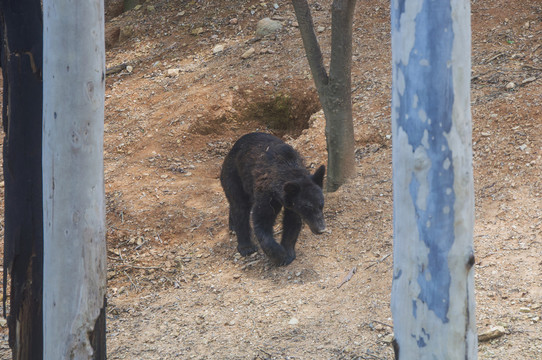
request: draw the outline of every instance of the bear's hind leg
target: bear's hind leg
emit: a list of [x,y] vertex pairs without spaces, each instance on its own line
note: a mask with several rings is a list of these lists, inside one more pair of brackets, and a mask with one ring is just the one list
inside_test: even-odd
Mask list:
[[247,256],[257,251],[257,247],[251,242],[250,213],[250,208],[249,204],[234,203],[230,205],[230,228],[236,233],[238,244],[237,249],[242,256]]

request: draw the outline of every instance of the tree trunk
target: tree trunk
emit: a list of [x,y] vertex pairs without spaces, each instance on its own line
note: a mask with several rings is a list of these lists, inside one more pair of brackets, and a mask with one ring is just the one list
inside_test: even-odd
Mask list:
[[44,286],[44,358],[49,359],[77,358],[82,359],[105,359],[105,304],[106,282],[105,215],[103,167],[103,134],[105,75],[103,0],[76,2],[65,0],[44,0],[44,144],[43,148],[44,194],[44,276],[47,281]]
[[40,0],[30,0],[8,1],[0,1],[1,62],[4,85],[3,114],[2,113],[5,136],[3,147],[3,165],[5,188],[4,278],[4,314],[6,310],[5,301],[8,272],[11,278],[10,301],[10,312],[8,317],[9,339],[13,359],[42,359],[43,341],[42,320],[43,270],[43,231],[41,154],[42,134],[42,16]]
[[396,359],[477,359],[477,341],[475,320],[473,232],[474,209],[470,101],[470,6],[468,0],[431,1],[392,1],[392,48],[393,70],[392,110],[394,206],[394,276],[392,290],[392,306],[396,343]]
[[335,0],[332,5],[332,36],[330,70],[328,75],[324,66],[322,54],[317,40],[309,7],[306,0],[292,0],[307,57],[326,119],[326,137],[328,153],[327,191],[335,191],[350,177],[354,174],[355,167],[354,154],[355,147],[352,114],[351,91],[352,26],[353,18],[356,0]]

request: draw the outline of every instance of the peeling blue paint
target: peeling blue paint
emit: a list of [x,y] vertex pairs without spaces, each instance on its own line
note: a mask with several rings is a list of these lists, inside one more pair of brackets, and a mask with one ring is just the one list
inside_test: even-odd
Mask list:
[[399,0],[397,1],[398,5],[398,13],[399,17],[403,12],[404,14],[405,8],[405,1],[407,0]]
[[[452,125],[452,108],[454,100],[452,70],[450,65],[452,53],[453,33],[450,2],[430,1],[426,0],[416,18],[415,42],[406,65],[399,61],[395,64],[394,78],[400,74],[404,77],[405,91],[398,94],[397,127],[407,133],[409,143],[414,151],[420,147],[424,147],[430,162],[426,180],[429,189],[422,208],[417,202],[420,185],[414,173],[409,188],[416,215],[416,219],[419,236],[429,249],[427,267],[421,268],[417,280],[420,287],[418,298],[444,323],[448,322],[449,295],[450,279],[447,257],[454,240],[454,211],[455,195],[453,191],[454,175],[451,152],[445,134],[450,132]],[[392,26],[398,29],[400,25],[400,17],[404,10],[404,1],[399,0],[399,11],[392,11]],[[413,316],[417,317],[417,308],[413,305]],[[424,339],[419,339],[417,344],[425,346]]]
[[420,337],[419,339],[418,337],[417,344],[419,348],[424,347],[427,345],[422,337]]

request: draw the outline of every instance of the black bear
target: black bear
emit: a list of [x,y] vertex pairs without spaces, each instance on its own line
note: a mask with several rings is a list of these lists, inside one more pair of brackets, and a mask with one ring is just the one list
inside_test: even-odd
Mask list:
[[[230,206],[229,217],[229,226],[237,235],[239,253],[244,257],[258,250],[251,241],[252,230],[263,251],[278,265],[286,265],[292,262],[296,257],[294,248],[304,220],[314,234],[321,234],[326,228],[323,214],[324,198],[322,190],[325,166],[320,166],[312,176],[306,169],[298,152],[275,136],[264,133],[251,133],[243,136],[236,142],[224,160],[220,177],[221,183]],[[279,245],[273,237],[273,227],[279,213],[284,206],[282,239]]]

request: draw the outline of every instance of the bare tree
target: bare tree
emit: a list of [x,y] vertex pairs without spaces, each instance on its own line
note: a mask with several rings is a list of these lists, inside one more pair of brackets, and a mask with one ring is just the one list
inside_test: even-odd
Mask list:
[[44,53],[43,168],[44,216],[44,291],[43,295],[44,329],[44,359],[105,359],[105,305],[106,283],[105,211],[103,167],[103,147],[105,76],[104,21],[103,0],[76,1],[68,0],[44,0]]
[[[6,295],[7,277],[9,273],[11,281],[10,296],[10,312],[8,317],[9,339],[13,359],[41,359],[43,346],[42,315],[43,271],[42,177],[41,172],[42,84],[42,16],[40,0],[30,0],[10,1],[0,1],[1,64],[3,75],[4,89],[3,110],[2,114],[5,137],[3,145],[3,167],[5,187],[4,275],[3,282],[4,295]],[[6,312],[6,296],[4,296],[4,313]]]
[[326,119],[326,137],[328,153],[327,191],[335,191],[354,173],[355,167],[354,153],[355,147],[352,114],[351,89],[352,37],[352,24],[356,0],[334,0],[332,6],[332,33],[330,65],[328,74],[323,63],[322,53],[317,39],[312,18],[308,4],[306,0],[292,0],[307,57]]
[[396,359],[477,359],[477,342],[475,316],[473,235],[474,208],[470,100],[470,6],[468,0],[422,1],[421,0],[392,1],[392,37],[393,79],[392,104],[394,223],[394,267],[392,293],[392,310],[394,321]]

